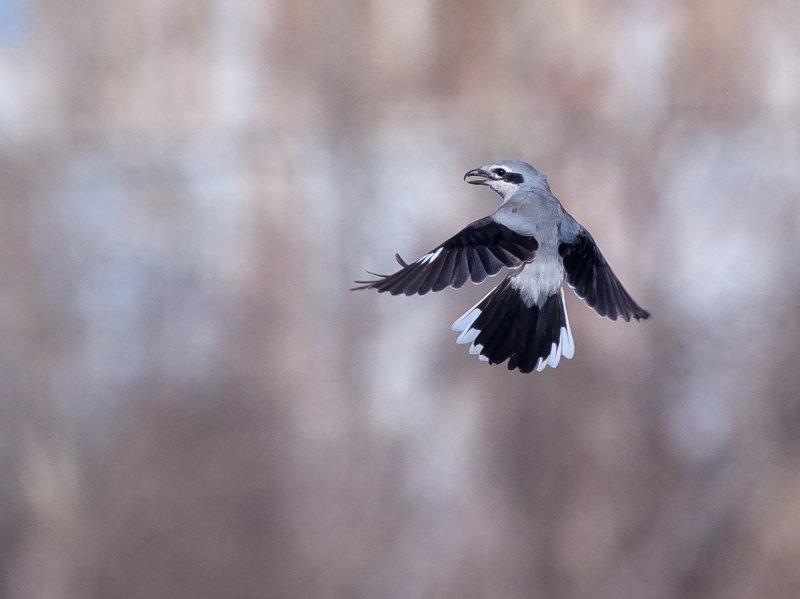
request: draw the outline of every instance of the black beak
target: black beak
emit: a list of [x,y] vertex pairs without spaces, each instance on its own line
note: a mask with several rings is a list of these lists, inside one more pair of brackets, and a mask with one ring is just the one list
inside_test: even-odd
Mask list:
[[[477,168],[469,171],[464,175],[464,180],[470,184],[477,185],[486,185],[489,180],[492,179],[491,174],[481,168]],[[467,177],[476,177],[478,178],[467,181]]]

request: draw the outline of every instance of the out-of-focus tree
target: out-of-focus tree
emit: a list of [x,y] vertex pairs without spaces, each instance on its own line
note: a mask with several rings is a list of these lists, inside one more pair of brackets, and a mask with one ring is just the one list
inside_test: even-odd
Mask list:
[[[103,3],[0,0],[0,366],[0,595],[7,597],[526,597],[780,598],[800,595],[800,460],[797,358],[800,354],[800,209],[800,10],[792,2],[458,2],[206,1]],[[391,298],[346,290],[365,269],[390,270],[393,254],[418,255],[494,207],[494,198],[459,183],[461,172],[496,158],[522,158],[541,168],[570,212],[590,227],[609,260],[655,318],[639,325],[607,322],[569,298],[578,355],[551,371],[525,376],[481,364],[454,342],[447,325],[486,291],[469,287],[422,298]]]

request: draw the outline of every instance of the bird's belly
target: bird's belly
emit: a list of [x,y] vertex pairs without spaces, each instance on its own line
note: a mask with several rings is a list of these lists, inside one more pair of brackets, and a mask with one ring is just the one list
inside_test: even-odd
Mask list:
[[511,285],[517,289],[526,305],[530,306],[536,304],[541,306],[547,298],[557,292],[564,280],[565,272],[561,260],[555,257],[549,258],[538,256],[533,262],[528,264],[516,275],[512,278]]

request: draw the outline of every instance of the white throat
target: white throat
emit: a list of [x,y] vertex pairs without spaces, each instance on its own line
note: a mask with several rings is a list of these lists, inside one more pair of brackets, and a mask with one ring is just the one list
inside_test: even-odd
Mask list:
[[487,186],[494,190],[496,192],[502,197],[504,202],[508,200],[520,186],[515,183],[510,183],[503,180],[494,180],[487,183]]

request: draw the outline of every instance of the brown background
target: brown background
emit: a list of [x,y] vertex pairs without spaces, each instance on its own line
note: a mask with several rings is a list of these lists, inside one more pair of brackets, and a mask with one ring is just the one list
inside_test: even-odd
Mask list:
[[[556,1],[129,0],[125,2],[1,0],[0,22],[0,596],[12,598],[648,598],[798,598],[800,594],[800,205],[800,9],[794,0]],[[569,296],[577,355],[554,370],[526,376],[482,364],[455,343],[449,324],[488,290],[472,287],[414,299],[346,291],[365,269],[389,271],[394,251],[413,259],[497,205],[494,194],[462,184],[464,171],[499,158],[527,159],[548,175],[554,191],[593,234],[626,286],[655,316],[645,324],[611,323]]]

